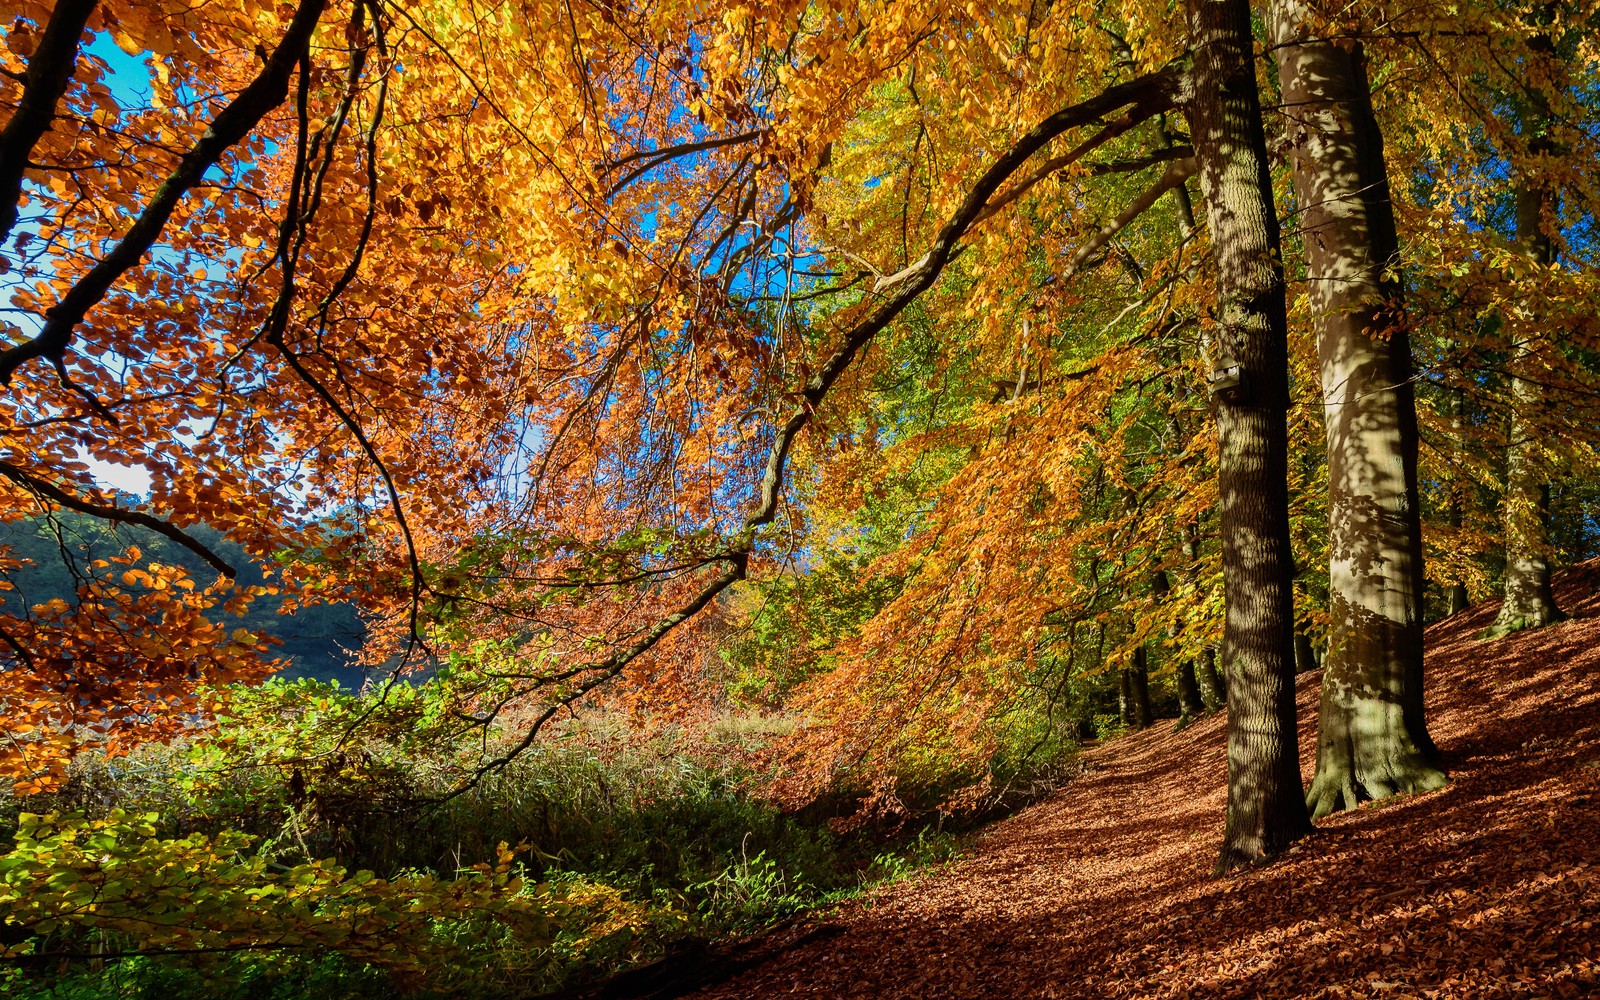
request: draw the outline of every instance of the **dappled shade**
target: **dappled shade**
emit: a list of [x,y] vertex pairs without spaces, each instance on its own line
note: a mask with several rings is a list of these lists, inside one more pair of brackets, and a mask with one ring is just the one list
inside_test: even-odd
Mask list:
[[[1208,879],[1224,791],[1224,722],[1213,716],[1173,734],[1161,727],[1119,740],[1091,754],[1089,773],[1061,796],[1006,820],[977,844],[972,857],[914,882],[887,889],[832,916],[845,932],[800,948],[703,996],[917,997],[1425,997],[1480,998],[1527,995],[1583,997],[1600,986],[1600,845],[1593,836],[1600,772],[1600,563],[1591,562],[1562,575],[1557,594],[1573,621],[1485,646],[1474,638],[1498,611],[1492,603],[1428,628],[1429,717],[1453,782],[1443,790],[1336,815],[1274,867],[1220,880]],[[1298,683],[1304,777],[1310,778],[1319,674]]]

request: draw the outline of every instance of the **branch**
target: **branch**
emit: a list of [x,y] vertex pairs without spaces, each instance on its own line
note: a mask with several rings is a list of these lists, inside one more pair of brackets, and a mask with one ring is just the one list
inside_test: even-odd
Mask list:
[[761,130],[751,130],[743,133],[696,142],[679,144],[656,150],[641,151],[622,157],[608,166],[614,170],[636,160],[645,159],[644,163],[613,184],[606,192],[605,197],[610,199],[634,180],[670,160],[695,153],[749,141],[758,138],[763,134]]
[[23,91],[16,110],[0,134],[0,243],[9,235],[18,218],[18,202],[31,151],[55,118],[57,104],[67,88],[75,70],[79,46],[87,22],[98,0],[60,0],[53,11],[34,52],[27,60]]
[[231,579],[237,576],[237,570],[202,543],[171,523],[145,513],[94,503],[75,496],[50,483],[6,462],[0,462],[0,476],[10,479],[29,491],[62,507],[116,523],[123,522],[138,525],[163,536],[189,550],[221,574]]
[[1182,184],[1197,172],[1197,159],[1191,155],[1170,163],[1159,179],[1111,222],[1103,226],[1074,254],[1063,277],[1068,277],[1076,273],[1090,257],[1147,210],[1165,193]]
[[8,385],[17,368],[36,358],[48,359],[64,375],[64,359],[75,327],[121,276],[136,265],[154,244],[184,193],[197,184],[225,151],[247,136],[263,117],[286,100],[289,79],[296,63],[304,56],[327,0],[302,0],[281,41],[268,58],[261,73],[221,111],[151,197],[150,202],[122,239],[47,312],[44,325],[34,337],[0,351],[0,385]]
[[852,361],[857,353],[937,278],[957,250],[959,239],[984,216],[991,195],[1038,151],[1067,130],[1096,122],[1106,114],[1132,104],[1146,118],[1176,105],[1181,78],[1176,66],[1171,66],[1110,89],[1096,97],[1051,115],[1032,129],[980,177],[952,217],[939,232],[931,249],[915,264],[894,276],[878,281],[876,291],[903,284],[899,291],[860,323],[846,336],[843,344],[806,383],[801,402],[780,431],[770,453],[758,507],[746,521],[746,531],[771,522],[775,515],[786,459],[794,441],[830,388]]
[[1149,116],[1175,105],[1183,79],[1178,67],[1169,67],[1108,89],[1096,97],[1053,114],[1035,126],[978,178],[960,205],[938,233],[931,248],[913,265],[891,278],[880,279],[874,291],[895,290],[846,333],[841,344],[802,387],[800,401],[771,444],[757,502],[731,550],[721,558],[726,567],[677,610],[661,619],[634,643],[604,659],[566,672],[565,676],[592,675],[544,707],[517,745],[477,768],[472,778],[443,796],[446,801],[477,786],[489,772],[503,769],[533,743],[541,729],[562,710],[591,690],[614,677],[735,582],[745,578],[757,528],[774,521],[783,485],[786,459],[794,443],[828,393],[863,348],[939,277],[946,265],[959,253],[959,241],[984,215],[984,209],[996,190],[1035,154],[1064,132],[1099,121],[1105,115],[1130,105]]
[[[1137,125],[1173,107],[1176,102],[1176,93],[1172,92],[1159,95],[1168,102],[1159,106],[1140,101],[1125,114],[1093,136],[1065,154],[1047,160],[1028,176],[984,208],[977,221],[987,219],[1051,175],[1080,160],[1086,155],[1110,141],[1125,134]],[[1137,169],[1117,164],[1098,166],[1094,172],[1111,172],[1121,169]],[[1177,72],[1169,67],[1162,72]]]

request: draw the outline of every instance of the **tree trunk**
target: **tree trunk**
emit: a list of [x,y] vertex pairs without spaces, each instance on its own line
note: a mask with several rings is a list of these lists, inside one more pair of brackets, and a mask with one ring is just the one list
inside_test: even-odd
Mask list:
[[1202,699],[1196,673],[1195,663],[1191,660],[1183,660],[1178,667],[1176,682],[1180,714],[1176,729],[1181,729],[1205,713],[1205,705]]
[[1329,481],[1329,646],[1321,690],[1316,774],[1306,795],[1313,818],[1397,793],[1432,789],[1446,783],[1425,726],[1422,697],[1424,572],[1417,481],[1418,438],[1409,340],[1399,286],[1385,274],[1399,254],[1379,131],[1372,111],[1362,50],[1333,44],[1314,33],[1311,5],[1303,0],[1273,0],[1270,20],[1285,106],[1289,111],[1294,186],[1301,210],[1314,329],[1317,335],[1326,426]]
[[1227,692],[1224,678],[1217,668],[1215,650],[1212,646],[1207,646],[1202,649],[1199,661],[1195,668],[1195,674],[1202,703],[1208,711],[1218,711],[1227,705]]
[[1150,700],[1148,674],[1148,660],[1146,648],[1142,645],[1135,649],[1131,666],[1124,671],[1127,678],[1130,695],[1133,725],[1139,729],[1149,728],[1154,722]]
[[[1495,621],[1483,636],[1490,640],[1524,629],[1541,627],[1565,619],[1552,594],[1547,516],[1549,483],[1533,418],[1546,405],[1542,385],[1529,376],[1535,360],[1532,340],[1518,335],[1509,363],[1511,373],[1511,413],[1507,447],[1507,470],[1502,505],[1502,519],[1506,550],[1503,605]],[[1527,254],[1546,267],[1556,262],[1555,246],[1542,227],[1548,195],[1536,179],[1524,177],[1516,192],[1517,237]],[[1530,152],[1538,152],[1549,144],[1535,139]]]
[[1269,860],[1311,829],[1300,785],[1293,679],[1293,597],[1287,490],[1287,331],[1279,237],[1255,77],[1248,0],[1186,0],[1194,56],[1193,91],[1188,110],[1216,265],[1219,373],[1213,387],[1213,414],[1219,431],[1218,486],[1226,616],[1222,651],[1229,696],[1227,821],[1217,872]]
[[1294,647],[1295,669],[1297,675],[1312,672],[1318,669],[1320,665],[1316,656],[1310,636],[1301,628],[1297,628],[1294,639]]
[[[1173,731],[1180,730],[1204,714],[1205,707],[1201,699],[1193,661],[1185,659],[1179,662],[1175,678],[1179,707],[1179,719]],[[1158,602],[1163,601],[1170,591],[1170,581],[1166,570],[1156,570],[1151,577],[1151,589],[1153,598]],[[1195,546],[1186,539],[1183,548],[1185,559],[1190,561],[1194,559]],[[1173,638],[1176,631],[1169,628],[1168,637]]]
[[1134,726],[1133,703],[1131,672],[1127,667],[1118,671],[1118,696],[1119,718],[1123,727],[1130,728]]
[[[1464,420],[1465,394],[1459,387],[1453,394],[1451,425],[1452,443],[1457,452],[1456,461],[1460,461]],[[1447,617],[1468,609],[1470,599],[1465,583],[1458,579],[1448,584],[1446,590]],[[1459,482],[1452,482],[1447,516],[1449,526],[1457,533],[1463,525],[1463,516]]]
[[[1217,711],[1226,705],[1226,689],[1224,681],[1216,665],[1215,648],[1209,644],[1202,648],[1198,661],[1190,665],[1204,711]],[[1187,562],[1193,564],[1199,557],[1198,533],[1196,525],[1191,522],[1185,526],[1185,535],[1182,551]],[[1189,216],[1191,227],[1193,220],[1192,212]]]

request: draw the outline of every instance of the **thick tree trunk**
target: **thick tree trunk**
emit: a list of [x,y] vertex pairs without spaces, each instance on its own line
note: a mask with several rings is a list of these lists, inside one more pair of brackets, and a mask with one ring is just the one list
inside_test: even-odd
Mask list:
[[1392,794],[1437,788],[1447,779],[1433,764],[1433,746],[1425,728],[1422,697],[1424,577],[1417,481],[1417,429],[1410,350],[1399,286],[1384,275],[1399,254],[1379,131],[1373,115],[1361,49],[1332,44],[1312,29],[1313,8],[1304,0],[1273,0],[1270,20],[1292,147],[1294,186],[1301,210],[1313,322],[1317,335],[1326,426],[1329,481],[1329,643],[1321,689],[1317,767],[1307,798],[1313,818]]
[[1279,238],[1252,55],[1249,6],[1246,0],[1186,0],[1194,57],[1193,92],[1188,109],[1216,265],[1219,371],[1212,397],[1219,437],[1218,484],[1226,617],[1222,651],[1229,696],[1227,822],[1217,872],[1268,860],[1310,830],[1300,785],[1293,680],[1293,573],[1287,504],[1287,329]]
[[[1503,605],[1496,619],[1483,638],[1496,638],[1524,629],[1541,627],[1565,619],[1552,594],[1547,516],[1549,483],[1533,418],[1545,405],[1543,389],[1537,380],[1528,377],[1535,360],[1529,338],[1519,336],[1511,358],[1511,413],[1507,449],[1507,469],[1502,504],[1502,520],[1506,551]],[[1525,180],[1516,193],[1518,239],[1527,253],[1546,267],[1557,260],[1553,242],[1543,230],[1542,218],[1546,210],[1546,194],[1537,183]]]
[[1216,653],[1214,647],[1206,646],[1201,652],[1199,661],[1195,667],[1195,674],[1202,703],[1208,711],[1218,711],[1227,705],[1227,692],[1224,679],[1216,664]]

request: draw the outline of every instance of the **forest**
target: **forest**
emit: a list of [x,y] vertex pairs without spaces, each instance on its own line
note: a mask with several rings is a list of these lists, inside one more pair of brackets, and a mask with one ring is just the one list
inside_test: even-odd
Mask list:
[[1600,57],[1597,0],[926,0],[0,0],[0,995],[25,1000],[768,997],[1583,997],[1600,985]]

